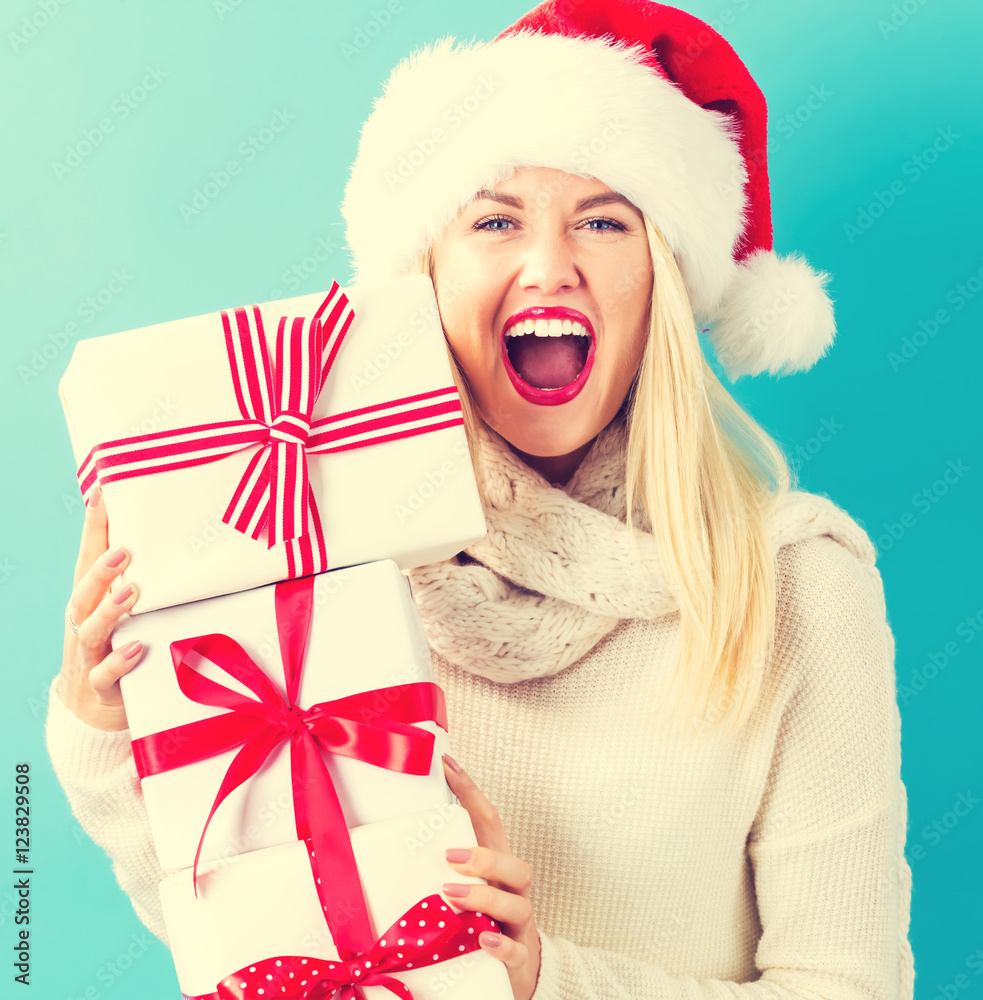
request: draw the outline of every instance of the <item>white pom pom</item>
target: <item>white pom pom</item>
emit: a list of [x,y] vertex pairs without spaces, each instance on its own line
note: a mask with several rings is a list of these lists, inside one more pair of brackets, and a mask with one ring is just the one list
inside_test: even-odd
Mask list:
[[801,255],[795,253],[781,259],[772,251],[758,251],[735,269],[735,275],[724,296],[710,335],[721,364],[732,382],[742,375],[756,375],[767,370],[771,375],[782,375],[811,368],[828,350],[836,333],[832,303],[824,289],[830,277],[828,273],[815,271]]

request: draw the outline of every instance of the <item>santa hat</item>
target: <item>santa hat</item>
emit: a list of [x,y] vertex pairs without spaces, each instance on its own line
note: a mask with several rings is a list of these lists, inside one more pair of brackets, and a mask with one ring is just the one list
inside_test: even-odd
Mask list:
[[447,37],[411,54],[395,68],[364,125],[342,208],[357,280],[372,283],[402,276],[479,190],[493,187],[520,166],[550,167],[599,180],[631,200],[660,229],[677,262],[698,321],[712,323],[710,337],[728,377],[809,369],[829,349],[835,332],[832,305],[824,289],[829,278],[795,253],[781,259],[773,251],[767,161],[766,102],[759,88],[728,42],[704,22],[676,8],[643,0],[551,0],[538,6],[489,43],[458,43]]

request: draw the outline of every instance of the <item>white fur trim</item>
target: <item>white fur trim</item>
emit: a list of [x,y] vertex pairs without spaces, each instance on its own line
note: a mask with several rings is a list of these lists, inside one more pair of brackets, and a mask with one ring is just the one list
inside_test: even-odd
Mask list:
[[522,165],[550,167],[597,179],[629,198],[656,223],[677,258],[696,316],[712,318],[734,273],[732,250],[743,227],[745,166],[736,139],[737,127],[727,115],[699,108],[670,82],[639,61],[638,51],[602,38],[570,37],[526,31],[488,43],[458,44],[448,37],[412,54],[395,68],[364,127],[342,206],[357,282],[385,281],[406,274],[414,257],[436,238],[479,189],[493,186]]
[[735,269],[732,285],[726,292],[717,321],[710,334],[719,361],[732,381],[741,375],[755,375],[767,370],[771,375],[781,375],[809,368],[828,351],[836,334],[832,303],[824,289],[830,277],[826,272],[817,272],[797,253],[780,259],[773,251],[759,251]]

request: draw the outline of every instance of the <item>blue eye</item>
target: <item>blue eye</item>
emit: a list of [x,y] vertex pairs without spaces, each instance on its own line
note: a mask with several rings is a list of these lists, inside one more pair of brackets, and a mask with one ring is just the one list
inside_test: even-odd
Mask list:
[[586,225],[591,229],[595,223],[600,224],[606,228],[596,228],[592,231],[602,232],[617,231],[623,231],[627,228],[623,224],[614,219],[603,217],[599,217],[586,220]]
[[[495,216],[480,220],[473,225],[473,230],[501,231],[505,231],[507,225],[511,224],[513,220],[503,216]],[[499,223],[503,225],[495,225]]]

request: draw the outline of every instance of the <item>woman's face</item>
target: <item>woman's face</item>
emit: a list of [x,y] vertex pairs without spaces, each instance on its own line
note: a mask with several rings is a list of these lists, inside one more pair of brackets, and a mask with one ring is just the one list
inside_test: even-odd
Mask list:
[[600,431],[612,420],[625,398],[640,363],[647,333],[652,276],[651,258],[641,212],[601,182],[549,168],[521,168],[491,191],[482,191],[451,225],[432,250],[440,315],[446,335],[469,382],[482,416],[526,461],[552,481],[566,482]]

